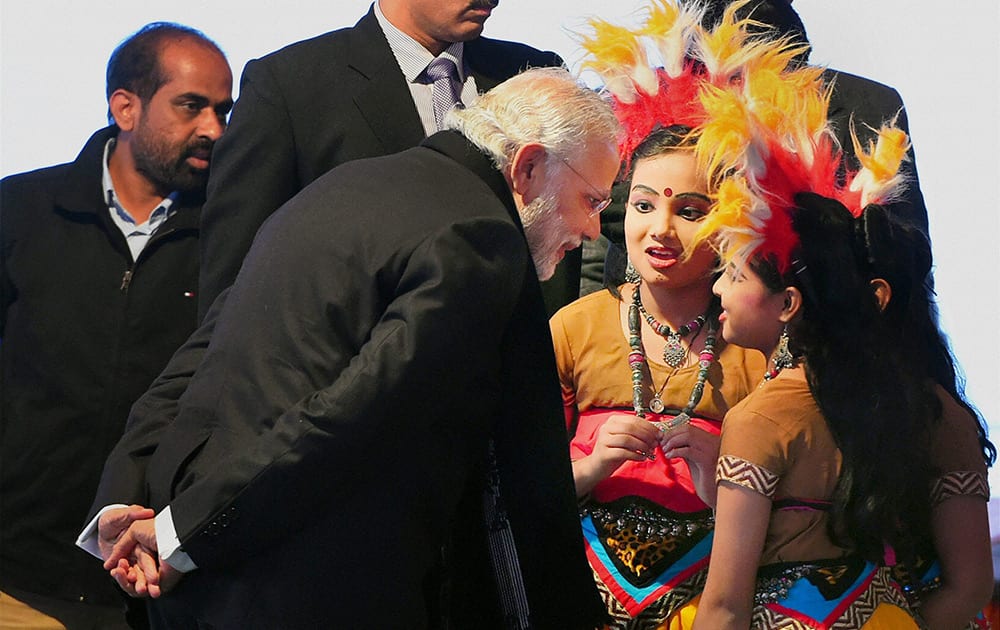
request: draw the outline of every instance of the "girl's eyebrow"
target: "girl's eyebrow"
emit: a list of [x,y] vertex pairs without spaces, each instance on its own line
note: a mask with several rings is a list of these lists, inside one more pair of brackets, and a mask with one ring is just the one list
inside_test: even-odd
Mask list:
[[[696,192],[683,192],[673,196],[677,198],[695,198],[703,201],[707,203],[711,203],[711,199],[707,195]],[[631,192],[640,192],[651,195],[660,196],[660,192],[642,183],[633,185]]]
[[636,184],[630,189],[634,192],[639,191],[649,194],[655,195],[659,195],[659,192],[648,186],[643,184]]
[[711,199],[706,195],[696,192],[683,192],[676,195],[674,195],[678,198],[692,197],[706,202],[711,203]]

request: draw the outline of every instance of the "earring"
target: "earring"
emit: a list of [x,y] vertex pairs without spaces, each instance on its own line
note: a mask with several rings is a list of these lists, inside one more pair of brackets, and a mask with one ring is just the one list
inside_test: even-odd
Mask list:
[[794,357],[789,348],[789,336],[786,324],[779,339],[778,345],[774,353],[773,358],[776,370],[780,370],[793,367],[794,363]]
[[629,258],[626,265],[624,278],[626,282],[635,284],[640,281],[640,277]]

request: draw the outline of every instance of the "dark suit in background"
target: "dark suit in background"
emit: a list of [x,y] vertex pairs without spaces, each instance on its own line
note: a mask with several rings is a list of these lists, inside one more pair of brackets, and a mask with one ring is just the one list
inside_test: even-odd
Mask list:
[[[859,168],[850,134],[850,125],[853,117],[854,128],[863,148],[867,148],[867,142],[875,140],[875,130],[898,115],[897,126],[909,135],[908,122],[903,102],[896,89],[870,79],[835,70],[829,69],[825,72],[825,80],[835,86],[829,103],[828,116],[846,158],[846,166],[855,170]],[[904,198],[890,206],[893,216],[919,228],[925,235],[929,235],[928,216],[917,173],[914,152],[911,146],[908,154],[909,160],[903,163],[900,172],[907,177],[908,182]]]
[[[354,26],[297,43],[247,64],[241,82],[240,97],[234,108],[228,132],[216,148],[202,224],[202,263],[199,311],[202,317],[217,295],[232,282],[258,228],[271,213],[316,178],[338,165],[355,159],[387,155],[415,146],[426,136],[405,79],[372,9]],[[464,43],[464,58],[481,93],[528,67],[560,66],[563,61],[554,53],[542,52],[522,44],[479,37]],[[551,312],[577,297],[579,286],[579,249],[569,253],[553,279],[543,284]],[[363,205],[352,210],[363,214]]]
[[[535,628],[595,627],[603,612],[583,555],[551,343],[537,278],[509,187],[490,159],[455,132],[441,132],[418,147],[396,155],[348,163],[319,178],[265,222],[214,323],[213,339],[181,402],[177,418],[147,468],[151,507],[159,511],[168,503],[183,548],[199,566],[154,605],[174,627],[188,613],[219,627],[507,628],[500,613],[483,516],[483,492],[492,477],[500,482]],[[488,453],[490,440],[495,444],[495,474]],[[129,432],[142,432],[141,420]]]

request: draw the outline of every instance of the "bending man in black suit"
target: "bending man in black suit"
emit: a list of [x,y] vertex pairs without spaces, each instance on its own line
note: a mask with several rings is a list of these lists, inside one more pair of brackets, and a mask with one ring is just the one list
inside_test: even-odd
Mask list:
[[[482,28],[497,0],[378,0],[355,26],[299,42],[247,64],[242,77],[240,96],[232,115],[227,139],[218,144],[202,220],[202,254],[199,313],[202,317],[218,294],[232,283],[258,228],[273,211],[326,171],[349,160],[391,154],[412,147],[437,130],[431,102],[431,86],[423,71],[437,57],[451,58],[459,65],[455,86],[466,106],[482,93],[525,68],[563,65],[559,56],[520,44],[481,38]],[[579,251],[575,251],[554,280],[544,285],[546,301],[552,311],[575,298],[579,288]]]
[[[347,163],[321,177],[277,211],[262,227],[224,304],[209,315],[213,338],[147,468],[148,502],[158,516],[136,520],[105,557],[125,589],[150,577],[157,610],[168,627],[183,626],[186,614],[219,627],[329,627],[582,628],[597,625],[604,612],[583,554],[551,343],[538,279],[548,277],[565,252],[599,233],[599,218],[618,167],[617,124],[606,102],[560,69],[533,69],[508,81],[449,119],[452,128],[401,154]],[[157,548],[160,574],[144,574],[129,561]],[[144,418],[133,415],[123,443],[145,432]]]

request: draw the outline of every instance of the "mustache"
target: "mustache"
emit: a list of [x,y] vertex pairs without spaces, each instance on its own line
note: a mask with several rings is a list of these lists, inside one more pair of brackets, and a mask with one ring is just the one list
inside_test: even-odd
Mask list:
[[212,152],[215,142],[215,141],[207,139],[200,139],[192,142],[185,147],[183,158],[189,157],[201,152]]
[[476,9],[492,9],[496,8],[499,3],[499,0],[472,0],[470,7]]

